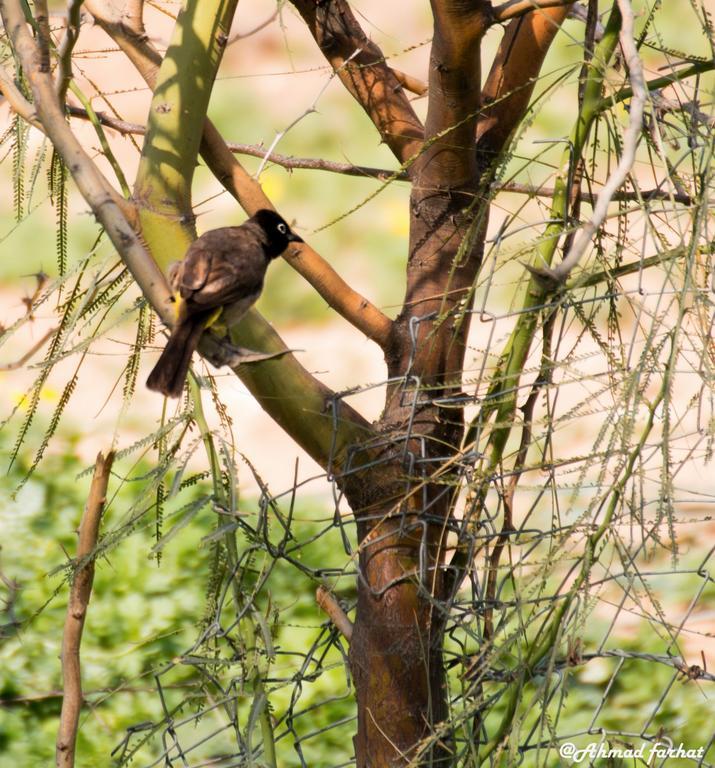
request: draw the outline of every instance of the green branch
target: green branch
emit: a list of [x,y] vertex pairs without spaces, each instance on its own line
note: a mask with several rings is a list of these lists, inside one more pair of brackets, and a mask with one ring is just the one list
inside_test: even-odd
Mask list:
[[67,84],[69,88],[82,104],[93,127],[96,133],[104,154],[111,166],[114,172],[123,194],[128,200],[131,196],[131,192],[122,169],[111,149],[102,125],[92,106],[91,102],[79,88],[74,80],[70,79]]
[[[646,81],[645,86],[648,92],[660,89],[681,81],[689,77],[715,70],[715,60],[707,61],[697,62],[685,68],[654,79],[650,81]],[[633,96],[633,89],[629,87],[625,87],[614,94],[601,100],[599,108],[600,111],[606,110],[614,105],[630,98]]]
[[168,49],[160,67],[148,117],[146,134],[134,190],[134,197],[139,207],[143,233],[159,266],[165,271],[169,263],[183,255],[194,236],[191,187],[211,92],[238,0],[187,0],[177,18]]
[[[212,86],[237,0],[188,0],[178,17],[169,47],[158,74],[134,194],[140,213],[143,235],[160,267],[165,271],[170,263],[182,257],[195,236],[191,203],[191,187]],[[366,440],[372,433],[370,425],[349,406],[343,405],[335,416],[331,408],[332,392],[310,375],[291,354],[282,354],[281,358],[242,366],[234,369],[269,415],[321,465],[336,472],[344,469],[351,445]],[[257,312],[251,311],[231,332],[234,343],[270,354],[286,353],[286,347],[278,335]],[[210,358],[216,341],[206,333],[199,349]]]

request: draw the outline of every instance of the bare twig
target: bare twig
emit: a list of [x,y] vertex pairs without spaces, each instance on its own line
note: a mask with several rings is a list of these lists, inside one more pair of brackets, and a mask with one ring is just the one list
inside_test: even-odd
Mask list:
[[333,596],[324,586],[319,586],[316,592],[316,600],[319,606],[329,617],[335,626],[348,641],[352,639],[353,625],[338,603]]
[[309,115],[316,112],[318,103],[321,97],[329,86],[334,77],[338,76],[341,70],[347,67],[351,61],[357,57],[362,51],[358,48],[337,68],[331,73],[329,77],[320,89],[312,104],[296,118],[284,129],[276,133],[275,137],[268,148],[264,153],[262,160],[254,176],[257,180],[263,171],[270,158],[273,151],[281,139],[296,125]]
[[571,248],[561,263],[549,271],[551,277],[562,283],[584,255],[591,241],[593,235],[604,220],[615,193],[625,180],[635,161],[636,150],[642,131],[644,109],[647,93],[642,67],[633,36],[633,13],[628,0],[617,0],[622,17],[622,22],[619,38],[625,57],[633,90],[633,97],[631,101],[629,123],[624,136],[622,156],[616,168],[608,179],[597,199],[591,218],[580,230]]
[[231,36],[228,41],[227,46],[231,45],[236,42],[254,35],[268,26],[278,17],[279,11],[277,7],[276,10],[265,20],[249,30],[249,31],[241,33],[238,32]]
[[[290,170],[316,170],[364,178],[374,178],[381,181],[389,179],[402,182],[410,181],[408,172],[343,163],[319,158],[303,158],[272,153],[270,159],[271,163]],[[687,195],[677,194],[671,195],[668,191],[659,189],[637,191],[622,191],[614,193],[613,201],[670,200],[687,205],[691,204],[692,198]],[[554,187],[537,186],[515,182],[492,184],[492,191],[526,195],[533,197],[553,198]],[[96,112],[96,118],[102,124],[124,134],[144,135],[146,126],[117,119],[103,112]],[[263,145],[232,142],[225,142],[225,146],[233,153],[259,158],[265,155],[266,150]],[[70,115],[82,119],[89,119],[88,112],[81,107],[69,106]],[[593,204],[597,199],[597,195],[584,190],[580,192],[579,200]],[[4,87],[0,78],[0,91]]]
[[56,332],[59,328],[53,327],[46,332],[31,348],[18,359],[10,363],[0,365],[0,371],[9,371],[16,370],[22,367]]
[[80,526],[76,561],[77,567],[73,577],[64,629],[61,655],[64,693],[56,749],[56,766],[63,768],[71,768],[74,764],[76,739],[83,698],[81,684],[80,647],[85,618],[91,594],[94,572],[94,559],[92,554],[97,544],[100,521],[105,502],[108,483],[114,455],[111,451],[106,457],[100,452],[97,457],[88,499]]

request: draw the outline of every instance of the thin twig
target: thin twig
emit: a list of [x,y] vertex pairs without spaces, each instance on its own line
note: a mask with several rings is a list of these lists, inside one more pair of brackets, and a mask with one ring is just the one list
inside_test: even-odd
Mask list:
[[83,105],[89,120],[92,124],[99,140],[103,153],[113,170],[123,194],[128,200],[131,196],[131,192],[121,166],[117,160],[110,146],[100,122],[97,117],[90,100],[85,95],[74,81],[69,81],[69,87],[73,93]]
[[594,234],[605,218],[610,204],[618,188],[622,185],[635,162],[636,150],[642,131],[644,109],[647,93],[642,67],[633,36],[633,13],[628,0],[618,0],[622,21],[619,38],[625,57],[633,90],[633,96],[631,101],[629,123],[624,136],[622,156],[616,168],[607,181],[597,199],[591,218],[581,229],[576,237],[573,245],[561,263],[549,270],[551,277],[562,283],[584,255]]
[[319,606],[329,617],[335,626],[350,643],[352,637],[353,627],[352,623],[333,596],[324,586],[319,586],[316,592],[316,600]]
[[57,327],[53,327],[46,332],[29,350],[18,359],[10,363],[0,365],[0,371],[10,371],[19,369],[44,345],[46,341],[56,333],[58,329]]
[[[389,179],[402,182],[410,181],[407,172],[345,163],[318,158],[295,157],[272,153],[269,162],[290,170],[317,170],[364,178],[374,178],[381,181]],[[690,196],[676,194],[672,196],[666,190],[650,189],[650,190],[617,192],[613,197],[612,201],[670,200],[687,205],[693,203]],[[492,186],[492,191],[526,195],[532,197],[541,197],[552,198],[554,194],[554,187],[537,186],[515,182],[502,184],[496,183]],[[115,118],[103,112],[96,112],[96,117],[100,123],[123,134],[145,135],[145,126]],[[262,144],[249,144],[234,142],[225,142],[228,149],[237,154],[260,158],[265,157],[266,149]],[[70,105],[68,109],[71,116],[86,120],[90,117],[83,108]],[[597,199],[597,195],[582,190],[579,200],[593,204]],[[0,90],[4,86],[0,80]]]
[[107,488],[114,455],[110,450],[106,457],[100,452],[97,458],[87,503],[80,525],[76,562],[77,568],[73,577],[63,635],[61,655],[64,693],[56,746],[56,765],[60,768],[70,768],[74,765],[76,740],[80,714],[83,698],[81,684],[80,647],[83,629],[94,577],[94,560],[93,553],[97,544],[100,521],[106,499]]
[[277,7],[276,10],[265,20],[248,31],[243,33],[238,32],[231,36],[227,43],[227,47],[240,40],[245,39],[254,35],[268,26],[278,17],[279,11]]
[[334,78],[339,75],[342,69],[347,67],[351,61],[361,53],[361,49],[357,48],[341,65],[332,72],[321,88],[313,102],[303,113],[296,118],[284,129],[276,133],[275,137],[266,151],[257,170],[254,175],[257,180],[259,178],[273,151],[281,139],[296,125],[306,117],[316,112],[318,103],[320,99],[327,89]]

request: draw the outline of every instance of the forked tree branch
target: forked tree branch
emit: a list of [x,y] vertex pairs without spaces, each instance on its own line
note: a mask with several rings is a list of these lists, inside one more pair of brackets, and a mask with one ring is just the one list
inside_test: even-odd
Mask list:
[[[355,327],[384,348],[390,335],[391,320],[367,299],[349,286],[322,256],[307,243],[299,248],[291,248],[284,256],[290,265],[310,283],[326,302]],[[250,216],[261,208],[274,208],[258,181],[240,165],[211,121],[206,118],[200,149],[203,158],[216,177]],[[107,5],[100,0],[86,0],[86,7],[105,31],[119,46],[132,62],[149,87],[154,89],[161,58],[159,53],[138,29],[130,30],[117,19]]]
[[[438,388],[461,370],[468,319],[462,325],[460,332],[450,332],[442,321],[468,296],[479,266],[485,220],[481,218],[478,192],[480,182],[475,151],[475,133],[480,104],[480,49],[482,37],[488,28],[491,6],[479,1],[466,3],[453,0],[433,0],[434,31],[430,59],[428,101],[424,144],[409,173],[412,179],[410,243],[405,300],[397,321],[399,345],[390,372],[392,378],[410,373],[422,379],[423,384]],[[422,317],[417,328],[416,351],[413,355],[410,325],[417,317]]]
[[[167,280],[125,216],[112,189],[86,153],[69,127],[58,101],[51,75],[40,68],[40,52],[26,24],[19,0],[0,0],[0,14],[33,93],[37,116],[49,138],[65,162],[80,192],[105,230],[140,288],[164,323],[170,326],[174,318]],[[366,439],[372,432],[370,424],[348,405],[330,407],[335,398],[334,393],[305,370],[291,354],[284,354],[282,358],[235,369],[264,408],[319,464],[330,467],[337,475],[344,468],[351,446]],[[269,353],[283,353],[287,349],[279,336],[255,311],[242,323],[237,333],[253,340],[245,344]],[[216,354],[221,344],[206,334],[201,346],[204,351]]]
[[73,577],[64,628],[61,656],[63,680],[63,698],[56,747],[56,765],[60,768],[72,768],[75,763],[75,750],[79,719],[83,698],[81,683],[80,648],[85,619],[92,589],[94,573],[94,559],[92,555],[97,546],[99,527],[104,506],[114,454],[110,452],[106,457],[100,452],[97,457],[88,499],[80,525],[76,559],[77,567]]
[[[287,349],[280,337],[256,311],[252,310],[238,325],[230,329],[232,342],[270,354],[279,354],[281,358],[232,368],[245,384],[268,414],[318,463],[339,475],[347,463],[351,446],[363,441],[373,433],[369,423],[351,407],[337,403],[334,393],[309,373]],[[263,207],[266,200],[259,185],[236,162],[216,130],[207,120],[198,128],[203,130],[202,146],[210,167],[223,170],[228,176],[221,181],[231,181],[247,206]],[[105,29],[118,40],[148,84],[156,91],[158,53],[140,36],[129,34],[123,26],[105,15]],[[209,334],[204,334],[199,350],[211,360],[222,359],[220,342]],[[106,8],[96,0],[88,0],[88,7],[92,13],[107,13]],[[160,224],[151,237],[160,237],[167,232],[172,220],[168,219],[163,228]],[[171,326],[171,318],[166,321],[167,304],[163,306],[165,322]],[[185,198],[190,194],[185,188],[182,192]],[[173,225],[171,233],[176,234],[177,228]]]

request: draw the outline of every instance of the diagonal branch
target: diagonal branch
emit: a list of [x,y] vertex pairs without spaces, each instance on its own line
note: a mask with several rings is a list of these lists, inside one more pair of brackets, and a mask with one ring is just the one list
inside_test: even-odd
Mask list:
[[400,80],[386,63],[384,56],[377,45],[367,38],[345,0],[335,0],[326,3],[313,0],[292,0],[293,4],[301,15],[319,47],[350,93],[362,107],[376,126],[382,139],[390,148],[400,162],[404,163],[414,156],[421,148],[423,132],[422,125],[405,94]]
[[[307,243],[301,246],[288,249],[284,256],[287,262],[312,285],[323,299],[343,317],[384,349],[388,344],[393,322],[375,306],[349,285],[325,259]],[[214,126],[206,120],[202,143],[202,154],[212,172],[250,215],[262,208],[275,208],[260,186],[238,162]]]
[[568,15],[570,5],[561,6],[532,12],[509,23],[482,91],[483,109],[477,128],[477,141],[478,151],[486,154],[484,159],[489,162],[491,157],[501,152],[516,129],[527,110],[537,77],[550,46],[560,26]]

